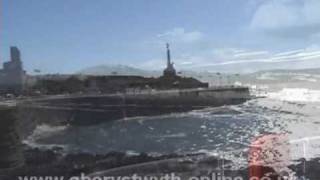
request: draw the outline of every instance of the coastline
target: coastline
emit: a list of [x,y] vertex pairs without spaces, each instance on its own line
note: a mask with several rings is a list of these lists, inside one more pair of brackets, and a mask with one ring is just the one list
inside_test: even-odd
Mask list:
[[[134,173],[141,174],[151,174],[155,175],[156,172],[161,173],[170,171],[170,172],[178,174],[184,177],[189,176],[207,175],[205,173],[219,172],[219,163],[223,160],[215,157],[209,157],[203,154],[192,154],[183,156],[175,154],[166,155],[155,157],[142,153],[134,155],[130,155],[120,152],[111,152],[103,155],[82,153],[80,154],[62,154],[59,148],[54,148],[51,150],[42,150],[35,148],[31,149],[25,146],[24,149],[25,165],[21,167],[5,172],[0,173],[2,180],[11,180],[18,177],[33,176],[61,176],[68,178],[75,176],[79,176],[83,173],[90,176],[106,176],[119,175],[126,176]],[[297,176],[307,175],[304,177],[314,180],[318,177],[320,177],[320,172],[316,170],[320,168],[320,159],[316,158],[308,161],[300,160],[294,165],[290,165],[288,168],[295,172]],[[226,165],[224,173],[229,177],[241,177],[245,179],[249,178],[249,168],[257,168],[264,169],[265,172],[276,173],[271,167],[250,167],[236,170],[228,169],[227,163],[230,161],[224,160]],[[304,165],[306,166],[306,170],[305,175],[302,170]]]

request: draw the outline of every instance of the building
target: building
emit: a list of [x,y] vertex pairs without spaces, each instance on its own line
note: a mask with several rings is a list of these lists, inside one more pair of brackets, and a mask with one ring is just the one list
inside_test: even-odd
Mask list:
[[22,93],[24,86],[24,82],[26,74],[24,70],[23,69],[23,65],[21,59],[21,55],[19,49],[16,47],[10,47],[10,61],[3,63],[3,69],[0,69],[0,92],[1,94],[8,93],[12,93],[17,95]]

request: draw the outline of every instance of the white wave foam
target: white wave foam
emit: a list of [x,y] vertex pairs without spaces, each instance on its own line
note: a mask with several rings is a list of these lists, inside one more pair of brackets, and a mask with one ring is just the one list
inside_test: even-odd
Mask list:
[[69,127],[67,126],[52,126],[45,124],[41,124],[43,125],[38,125],[35,130],[34,129],[33,135],[43,135],[55,133],[59,133],[58,132],[66,130]]
[[263,73],[265,74],[262,74],[256,78],[259,80],[277,80],[274,76],[277,74],[267,73]]
[[161,135],[157,137],[164,138],[182,138],[188,136],[184,133],[177,133],[175,134]]
[[297,76],[295,77],[292,78],[294,79],[302,81],[315,82],[317,82],[317,79],[309,77],[301,76]]
[[32,148],[36,148],[43,149],[47,150],[55,148],[60,148],[64,150],[64,151],[68,151],[68,147],[67,145],[53,144],[42,144],[35,142],[33,139],[29,138],[31,139],[23,140],[22,143]]
[[186,113],[185,115],[189,115],[194,116],[198,118],[213,119],[216,117],[231,117],[235,115],[236,114],[240,114],[244,113],[240,107],[234,106],[222,106],[220,107],[210,107],[202,109],[196,110],[191,111]]
[[22,142],[30,147],[34,148],[47,149],[51,149],[55,147],[58,147],[63,149],[67,149],[67,146],[63,145],[55,144],[45,144],[37,143],[37,140],[40,138],[44,138],[60,132],[65,130],[69,127],[67,126],[52,126],[45,124],[41,124],[43,125],[38,125],[31,135],[26,139]]
[[175,118],[184,117],[188,115],[188,112],[184,112],[180,113],[170,113],[161,115],[147,116],[143,116],[127,117],[122,119],[118,121],[114,121],[117,123],[123,121],[138,121],[142,123],[143,123],[143,121],[151,120],[155,120],[171,118]]
[[313,90],[302,88],[285,88],[278,92],[267,93],[267,96],[272,99],[277,99],[283,101],[302,102],[320,102],[320,90]]
[[137,152],[132,150],[127,150],[126,153],[127,156],[137,156],[141,154]]

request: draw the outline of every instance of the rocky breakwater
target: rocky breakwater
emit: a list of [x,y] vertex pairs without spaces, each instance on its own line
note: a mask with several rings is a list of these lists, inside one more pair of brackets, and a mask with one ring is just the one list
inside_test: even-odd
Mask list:
[[17,109],[15,104],[13,103],[1,103],[0,106],[0,180],[2,175],[3,177],[7,172],[23,165],[24,163],[24,159],[22,153],[22,147],[18,128],[18,124]]

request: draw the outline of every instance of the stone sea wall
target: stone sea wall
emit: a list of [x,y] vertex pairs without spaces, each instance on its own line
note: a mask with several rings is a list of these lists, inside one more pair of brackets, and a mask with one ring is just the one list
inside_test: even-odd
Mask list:
[[242,103],[249,99],[250,97],[248,88],[236,88],[227,88],[183,90],[157,91],[153,92],[153,91],[141,93],[105,95],[92,95],[70,96],[57,97],[55,98],[27,101],[23,103],[19,106],[19,114],[24,121],[28,122],[25,126],[29,126],[33,124],[65,125],[91,125],[108,121],[137,116],[152,116],[170,113],[185,112],[202,108],[237,104]]

